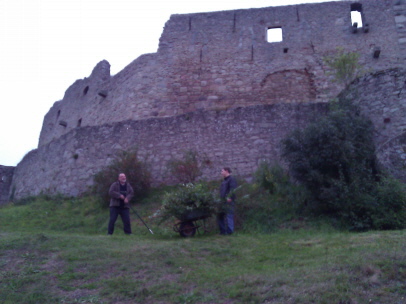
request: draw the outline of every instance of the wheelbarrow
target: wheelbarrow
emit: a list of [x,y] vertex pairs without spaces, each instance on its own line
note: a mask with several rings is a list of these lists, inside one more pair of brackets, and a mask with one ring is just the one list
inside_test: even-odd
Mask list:
[[197,230],[199,233],[199,227],[203,227],[204,232],[208,232],[205,226],[205,220],[211,216],[207,211],[203,210],[196,209],[192,209],[191,211],[185,213],[179,218],[179,222],[173,226],[173,230],[178,233],[183,237],[193,237]]

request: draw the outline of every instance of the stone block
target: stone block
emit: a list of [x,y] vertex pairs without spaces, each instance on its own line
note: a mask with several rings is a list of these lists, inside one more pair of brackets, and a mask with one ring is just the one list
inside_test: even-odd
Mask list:
[[395,16],[395,22],[398,23],[402,23],[406,22],[406,16],[402,15],[398,15],[400,16]]

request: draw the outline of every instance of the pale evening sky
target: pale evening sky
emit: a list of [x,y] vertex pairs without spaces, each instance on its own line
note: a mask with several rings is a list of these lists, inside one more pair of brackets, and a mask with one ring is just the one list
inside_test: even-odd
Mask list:
[[182,0],[167,1],[159,0],[142,1],[138,0],[0,0],[0,114],[0,165],[15,166],[26,154],[37,146],[44,116],[52,106],[54,102],[62,99],[67,88],[76,80],[88,77],[96,64],[105,58],[111,65],[111,75],[116,74],[140,55],[157,51],[159,39],[165,24],[171,14],[178,14],[204,12],[310,3],[328,2],[321,0],[209,0],[204,1]]

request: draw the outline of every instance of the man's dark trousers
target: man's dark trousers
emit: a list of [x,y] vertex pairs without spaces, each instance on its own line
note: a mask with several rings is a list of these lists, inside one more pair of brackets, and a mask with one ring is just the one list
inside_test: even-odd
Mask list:
[[108,228],[108,234],[113,234],[114,230],[115,223],[117,219],[118,215],[120,215],[124,226],[124,232],[127,234],[131,234],[130,212],[129,208],[117,207],[110,207],[110,218]]

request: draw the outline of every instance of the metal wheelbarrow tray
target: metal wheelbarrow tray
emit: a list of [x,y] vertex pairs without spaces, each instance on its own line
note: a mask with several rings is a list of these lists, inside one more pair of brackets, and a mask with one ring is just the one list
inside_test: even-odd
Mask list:
[[173,230],[178,233],[183,237],[193,237],[200,227],[204,226],[204,232],[206,232],[205,225],[205,219],[209,218],[212,215],[208,211],[200,209],[193,209],[187,212],[186,212],[179,218],[179,222],[173,226]]

